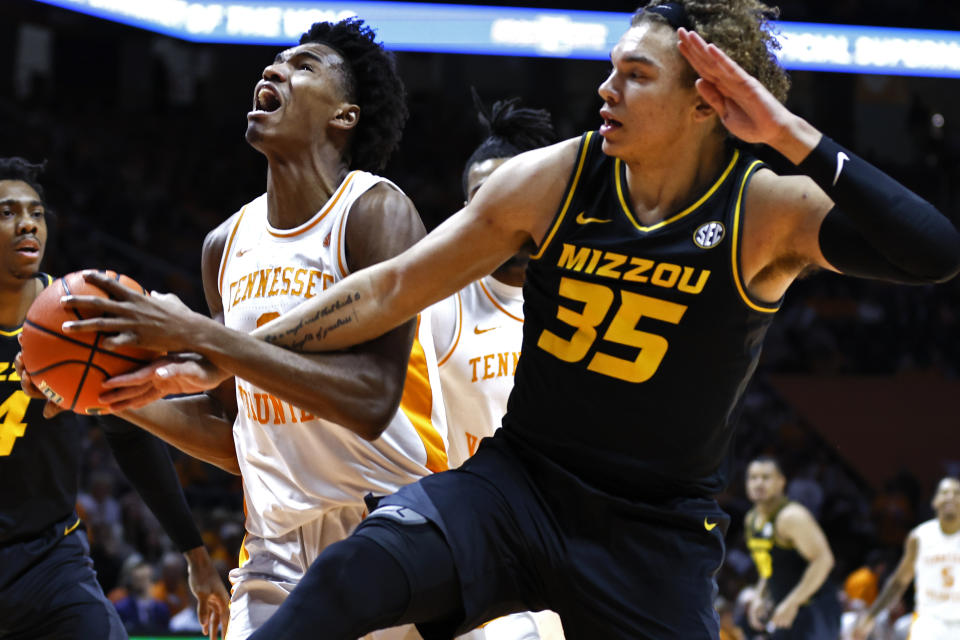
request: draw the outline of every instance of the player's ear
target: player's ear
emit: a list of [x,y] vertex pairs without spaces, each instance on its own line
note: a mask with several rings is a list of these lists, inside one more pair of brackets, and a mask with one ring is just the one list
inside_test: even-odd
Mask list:
[[338,108],[333,117],[330,124],[335,127],[344,130],[354,129],[359,121],[360,109],[358,105],[354,104],[344,103]]
[[699,92],[696,91],[694,107],[694,120],[699,123],[708,120],[717,115],[716,110],[701,96]]

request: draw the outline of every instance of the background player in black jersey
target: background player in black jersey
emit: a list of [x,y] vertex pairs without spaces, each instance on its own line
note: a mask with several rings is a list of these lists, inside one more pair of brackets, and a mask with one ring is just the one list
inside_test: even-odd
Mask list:
[[[0,639],[111,640],[127,637],[113,605],[106,599],[95,577],[86,539],[74,508],[78,489],[82,428],[76,415],[46,410],[42,401],[30,399],[22,390],[13,360],[19,351],[18,339],[28,307],[52,278],[38,271],[47,239],[46,210],[38,174],[42,167],[18,158],[0,158],[0,358],[2,362],[0,421]],[[187,559],[191,589],[198,598],[199,619],[212,638],[226,613],[228,597],[222,582],[200,538],[167,451],[159,440],[116,419],[102,422],[108,440],[122,469]]]
[[[716,638],[719,628],[711,600],[728,520],[711,497],[726,483],[726,461],[741,395],[755,367],[764,335],[786,289],[801,273],[814,268],[902,282],[941,282],[960,270],[960,233],[932,206],[782,106],[788,83],[772,52],[766,6],[754,0],[680,0],[640,10],[611,53],[612,70],[601,86],[600,131],[515,157],[493,175],[463,210],[397,257],[354,274],[254,334],[271,343],[313,351],[343,349],[382,334],[503,263],[531,241],[538,247],[527,269],[523,351],[503,427],[460,469],[431,476],[384,499],[351,537],[326,549],[279,611],[252,638],[277,640],[312,637],[321,628],[326,638],[355,638],[374,628],[415,620],[427,638],[443,638],[505,612],[549,607],[559,613],[569,638]],[[115,342],[199,352],[217,364],[231,359],[211,320],[120,289],[91,275],[121,300],[84,302],[84,308],[114,315],[73,323],[73,331],[121,331]],[[733,140],[766,144],[792,162],[803,175],[779,176],[752,158]]]
[[757,630],[770,629],[777,640],[835,640],[839,635],[841,610],[836,588],[828,578],[834,564],[834,558],[826,537],[813,516],[803,505],[789,500],[785,495],[786,479],[777,461],[769,457],[759,457],[748,465],[746,483],[747,496],[755,505],[745,516],[746,541],[760,578],[754,599],[748,604],[748,619],[752,627]]

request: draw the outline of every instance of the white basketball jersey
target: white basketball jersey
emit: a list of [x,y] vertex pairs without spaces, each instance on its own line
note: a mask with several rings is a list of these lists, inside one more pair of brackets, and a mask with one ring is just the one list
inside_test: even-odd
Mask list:
[[915,531],[919,544],[915,570],[915,592],[916,612],[921,619],[930,616],[941,620],[960,622],[960,532],[948,535],[943,532],[938,521],[933,519],[918,526]]
[[457,467],[475,452],[480,440],[493,434],[501,425],[521,351],[523,319],[522,288],[501,283],[490,275],[472,283],[454,295],[434,306],[434,340],[439,346],[440,373],[449,430],[449,458],[451,467]]
[[[385,495],[432,472],[448,469],[446,425],[428,313],[418,317],[417,335],[412,349],[400,408],[381,437],[371,443],[345,428],[300,409],[241,378],[236,378],[238,413],[233,430],[243,482],[248,531],[264,538],[280,536],[321,516],[328,508],[361,503],[365,494]],[[302,303],[348,275],[345,247],[346,222],[352,205],[362,194],[381,181],[397,188],[385,179],[359,170],[349,173],[320,212],[295,229],[275,229],[268,224],[265,193],[241,209],[229,234],[220,265],[219,286],[227,326],[246,333]]]

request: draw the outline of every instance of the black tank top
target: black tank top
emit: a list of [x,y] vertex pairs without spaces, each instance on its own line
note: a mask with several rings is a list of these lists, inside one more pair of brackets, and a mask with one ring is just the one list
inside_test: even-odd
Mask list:
[[[14,358],[19,351],[18,337],[23,327],[0,327],[0,447],[0,546],[16,541],[21,541],[46,532],[49,527],[69,517],[75,509],[81,451],[82,426],[74,414],[65,411],[49,420],[42,417],[43,401],[31,399],[23,392],[13,364]],[[47,286],[53,279],[45,274],[37,274]]]
[[755,509],[747,513],[745,531],[746,543],[760,577],[767,580],[767,591],[773,603],[779,603],[788,595],[799,582],[808,565],[807,561],[793,548],[777,542],[775,535],[775,524],[777,515],[791,502],[785,497],[767,519],[761,519]]
[[651,226],[642,226],[631,208],[624,163],[601,152],[601,136],[591,131],[583,136],[565,198],[538,253],[529,262],[524,289],[524,345],[504,422],[504,435],[528,452],[543,455],[597,489],[628,498],[658,498],[706,495],[720,491],[726,483],[725,460],[733,433],[739,401],[758,360],[763,338],[777,307],[750,298],[741,279],[738,248],[742,231],[742,200],[748,183],[762,163],[731,147],[714,184],[683,210]]

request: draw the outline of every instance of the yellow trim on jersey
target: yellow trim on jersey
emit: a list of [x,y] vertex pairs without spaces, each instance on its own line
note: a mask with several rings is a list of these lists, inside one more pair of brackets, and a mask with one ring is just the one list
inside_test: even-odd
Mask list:
[[499,310],[511,318],[521,323],[525,322],[522,317],[518,317],[512,314],[496,300],[483,283],[482,281],[477,281],[484,293],[498,310]]
[[280,238],[288,238],[297,236],[311,229],[322,221],[339,200],[341,196],[345,193],[347,187],[350,182],[357,173],[356,170],[350,172],[346,178],[325,206],[321,213],[310,222],[303,226],[289,231],[282,232],[271,230],[268,226],[267,230],[270,235]]
[[72,532],[78,528],[82,520],[78,517],[77,521],[72,525],[68,527],[65,527],[64,532],[64,536],[68,535]]
[[[413,425],[424,446],[426,454],[426,468],[434,473],[447,470],[449,466],[447,452],[441,435],[432,424],[433,399],[425,353],[422,345],[416,336],[412,346],[400,408]],[[417,315],[417,337],[419,335],[421,316]]]
[[222,298],[222,286],[229,256],[237,232],[241,221],[246,209],[249,205],[249,203],[242,208],[224,249],[220,269],[218,281],[218,291]]
[[744,192],[748,179],[758,165],[763,163],[759,160],[755,160],[750,164],[745,172],[740,186],[734,213],[731,248],[731,254],[733,278],[736,287],[742,299],[748,307],[756,311],[764,313],[774,313],[778,311],[780,305],[772,306],[764,306],[755,302],[751,299],[741,278],[738,256],[740,216]]
[[670,224],[688,215],[698,208],[715,193],[718,188],[723,184],[734,168],[739,158],[739,150],[735,150],[732,159],[722,174],[707,192],[701,198],[678,214],[650,226],[644,226],[638,223],[634,217],[626,200],[621,179],[621,168],[622,162],[619,158],[615,159],[614,168],[616,189],[623,210],[630,222],[640,231],[649,232]]
[[585,160],[594,132],[591,131],[586,133],[576,171],[566,199],[562,208],[554,224],[540,248],[530,259],[535,260],[539,259],[543,254],[549,245],[561,224],[568,209],[579,182]]
[[458,345],[462,330],[462,321],[463,317],[462,308],[462,300],[459,290],[455,295],[456,313],[457,329],[456,327],[455,340],[449,350],[438,363],[438,367],[442,365],[449,360]]
[[248,534],[245,532],[241,543],[241,547],[239,553],[239,562],[238,567],[242,567],[249,561],[250,557],[248,550],[246,548],[246,543]]

